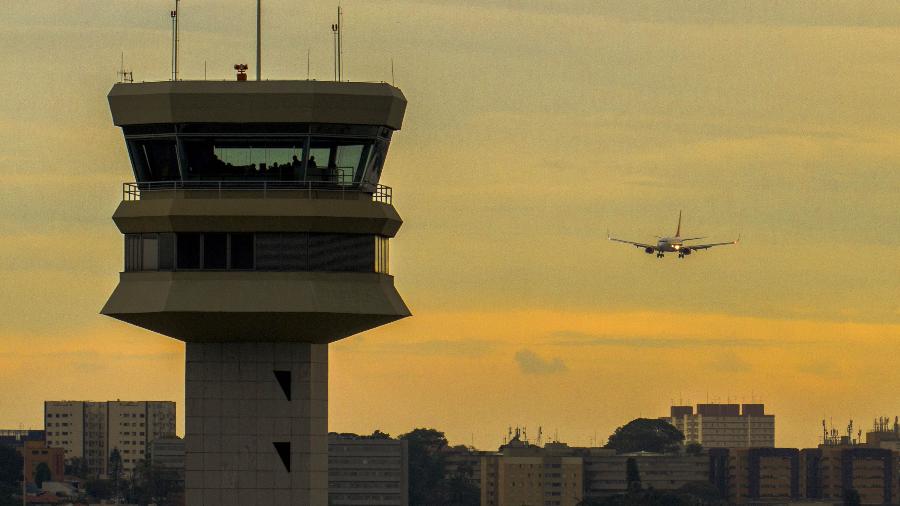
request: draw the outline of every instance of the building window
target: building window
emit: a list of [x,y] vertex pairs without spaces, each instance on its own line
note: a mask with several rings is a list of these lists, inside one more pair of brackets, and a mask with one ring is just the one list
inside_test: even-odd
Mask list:
[[201,257],[201,234],[197,233],[179,233],[177,236],[176,246],[177,254],[177,260],[176,269],[199,269]]

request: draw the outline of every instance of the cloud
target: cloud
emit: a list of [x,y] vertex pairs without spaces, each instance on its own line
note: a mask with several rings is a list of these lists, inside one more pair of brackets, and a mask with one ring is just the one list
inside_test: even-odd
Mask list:
[[745,359],[732,352],[726,352],[716,356],[708,364],[709,369],[723,373],[743,373],[748,372],[752,369],[752,365]]
[[560,358],[556,357],[548,360],[541,357],[529,350],[520,350],[515,355],[515,359],[521,371],[525,374],[535,374],[540,375],[553,374],[565,372],[567,368],[564,362]]
[[680,348],[713,347],[755,347],[772,346],[780,344],[776,341],[756,338],[702,338],[688,337],[666,338],[636,336],[632,337],[607,337],[572,331],[557,331],[549,334],[555,345],[564,346],[620,346],[642,348]]

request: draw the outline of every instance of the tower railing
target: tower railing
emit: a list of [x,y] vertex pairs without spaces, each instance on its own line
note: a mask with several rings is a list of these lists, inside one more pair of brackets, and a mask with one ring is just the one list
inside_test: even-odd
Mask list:
[[361,194],[370,194],[373,201],[388,204],[392,204],[392,187],[377,184],[372,192],[359,183],[341,183],[330,181],[254,181],[250,180],[208,181],[194,181],[174,180],[168,181],[129,182],[123,183],[122,201],[139,201],[145,193],[154,193],[171,192],[174,196],[179,192],[204,192],[204,197],[219,198],[234,196],[236,192],[257,192],[253,197],[272,198],[282,198],[288,196],[286,192],[291,192],[289,197],[355,199]]

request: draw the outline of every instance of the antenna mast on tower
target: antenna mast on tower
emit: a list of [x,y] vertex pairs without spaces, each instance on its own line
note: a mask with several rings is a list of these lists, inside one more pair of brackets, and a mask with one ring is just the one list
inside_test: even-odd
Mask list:
[[172,80],[177,82],[178,78],[178,22],[177,18],[178,14],[178,5],[180,0],[175,0],[175,9],[169,12],[172,20],[173,34],[172,65]]
[[342,25],[342,10],[340,6],[338,6],[337,15],[337,23],[331,25],[334,37],[334,77],[335,81],[342,81],[342,35],[341,31]]
[[124,64],[124,50],[121,55],[121,60],[120,69],[118,73],[120,83],[133,83],[133,71],[126,71]]
[[256,80],[259,81],[261,80],[261,0],[257,0],[257,21],[256,25],[257,31],[256,58]]

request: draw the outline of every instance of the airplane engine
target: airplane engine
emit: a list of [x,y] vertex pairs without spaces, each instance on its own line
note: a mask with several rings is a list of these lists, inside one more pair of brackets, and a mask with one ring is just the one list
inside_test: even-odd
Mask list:
[[687,248],[679,250],[681,251],[679,252],[684,255],[690,255],[692,252],[692,250]]
[[654,250],[653,248],[648,247],[644,250],[647,254],[651,254],[655,251]]

